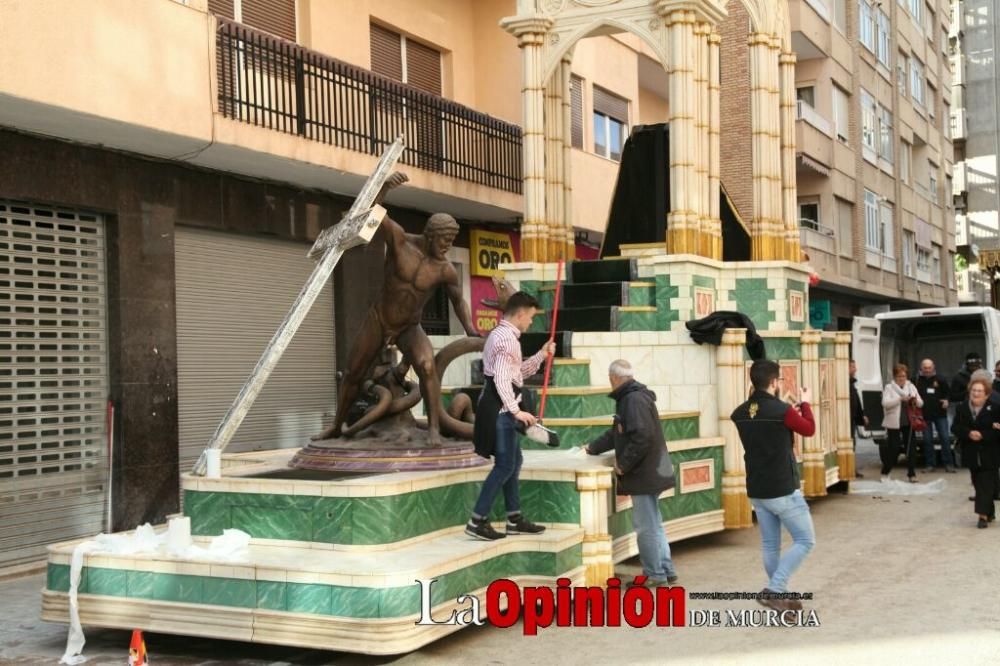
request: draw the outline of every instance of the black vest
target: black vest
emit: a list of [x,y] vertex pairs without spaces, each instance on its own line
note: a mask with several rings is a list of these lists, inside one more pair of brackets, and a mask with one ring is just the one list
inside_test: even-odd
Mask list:
[[800,488],[798,468],[793,449],[793,432],[783,423],[789,405],[764,391],[754,391],[749,400],[735,409],[730,418],[736,426],[742,441],[747,478],[747,493],[750,498],[766,499],[786,496]]

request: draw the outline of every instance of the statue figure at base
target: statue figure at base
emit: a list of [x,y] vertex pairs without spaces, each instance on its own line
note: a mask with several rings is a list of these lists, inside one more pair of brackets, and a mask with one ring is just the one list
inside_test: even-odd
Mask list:
[[[387,216],[382,223],[387,247],[382,290],[370,308],[360,328],[356,333],[339,391],[335,423],[312,440],[341,437],[349,413],[373,364],[385,348],[396,345],[403,355],[403,362],[414,369],[418,377],[428,421],[427,446],[440,446],[441,386],[432,346],[420,323],[424,306],[439,286],[444,286],[450,301],[463,328],[470,337],[480,338],[472,323],[469,307],[464,301],[458,275],[447,256],[460,228],[451,215],[437,213],[428,219],[422,236],[406,233],[400,225]],[[390,190],[408,181],[405,174],[398,172],[388,178],[375,200],[379,205]]]

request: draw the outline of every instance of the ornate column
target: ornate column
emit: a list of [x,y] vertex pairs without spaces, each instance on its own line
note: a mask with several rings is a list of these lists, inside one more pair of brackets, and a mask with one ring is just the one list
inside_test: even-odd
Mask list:
[[819,344],[822,332],[815,330],[808,330],[801,333],[801,366],[802,386],[812,389],[814,401],[812,405],[816,427],[814,436],[803,439],[803,466],[804,494],[809,497],[822,496],[826,495],[825,464],[825,454],[822,443],[820,409],[821,398],[820,391]]
[[849,369],[851,334],[846,332],[838,332],[835,337],[835,356],[836,396],[837,406],[836,415],[835,438],[838,460],[840,480],[845,481],[853,480],[856,476],[856,460],[853,445],[852,431],[854,427],[850,416],[850,387]]
[[609,492],[612,486],[611,469],[603,471],[577,472],[576,485],[580,495],[581,525],[584,529],[583,554],[583,563],[586,569],[585,576],[587,586],[604,586],[609,578],[614,575],[613,540],[608,531],[608,502]]
[[572,215],[572,170],[571,166],[572,154],[572,120],[571,97],[571,74],[572,50],[562,58],[560,69],[562,76],[563,133],[562,138],[562,193],[563,205],[564,251],[563,256],[567,262],[575,259],[575,234]]
[[548,252],[548,237],[546,219],[544,106],[545,102],[545,88],[543,80],[543,62],[542,51],[545,37],[553,22],[545,16],[536,16],[501,21],[501,26],[518,38],[518,44],[522,51],[522,83],[523,133],[522,137],[524,216],[521,228],[521,260],[527,262],[546,261]]
[[669,11],[666,18],[670,44],[669,61],[667,68],[669,77],[670,124],[669,171],[671,199],[671,209],[668,214],[667,246],[669,254],[696,254],[698,250],[699,221],[695,209],[697,192],[695,167],[696,141],[695,116],[697,95],[695,89],[695,15],[693,11]]
[[696,195],[694,210],[698,217],[698,254],[705,257],[711,257],[711,242],[709,210],[709,176],[710,126],[709,53],[708,40],[712,27],[706,22],[698,22],[694,30],[695,52],[695,91],[696,95],[695,124],[696,143],[695,160]]
[[545,194],[547,233],[546,260],[555,261],[562,257],[564,249],[564,231],[563,160],[564,156],[563,143],[563,87],[562,64],[560,63],[546,84],[545,99],[545,121],[544,125],[545,143]]
[[746,338],[746,329],[729,329],[724,332],[721,344],[717,349],[717,391],[719,422],[719,434],[725,439],[724,458],[724,469],[722,483],[722,503],[724,514],[724,525],[727,529],[752,527],[751,506],[746,489],[746,473],[742,445],[735,425],[730,418],[732,411],[746,400],[746,373],[743,355]]
[[721,37],[719,33],[713,30],[708,39],[709,51],[709,105],[710,109],[709,130],[709,192],[708,197],[709,219],[707,232],[711,240],[711,252],[708,256],[714,259],[723,260],[720,204],[721,188],[720,142],[721,134],[720,95],[721,82],[720,77],[720,51]]
[[[780,160],[778,139],[779,135],[779,112],[775,97],[778,87],[776,62],[772,62],[772,36],[761,33],[752,33],[749,39],[750,48],[752,124],[754,213],[751,223],[751,259],[756,260],[770,260],[776,258],[777,235],[775,225],[780,221]],[[779,188],[775,196],[775,186]]]
[[798,218],[795,152],[795,130],[796,104],[795,73],[796,55],[792,53],[782,53],[780,57],[781,101],[781,146],[782,162],[781,166],[784,237],[784,257],[790,261],[799,262],[801,258]]

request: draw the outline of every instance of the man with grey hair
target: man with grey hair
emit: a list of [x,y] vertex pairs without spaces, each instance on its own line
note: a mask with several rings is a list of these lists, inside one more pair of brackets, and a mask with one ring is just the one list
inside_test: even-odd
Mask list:
[[678,580],[659,509],[659,494],[675,486],[675,476],[661,426],[654,393],[634,379],[633,368],[627,360],[616,360],[609,366],[609,379],[612,389],[610,396],[616,401],[616,412],[611,429],[586,447],[587,454],[596,455],[614,448],[618,495],[631,495],[633,504],[633,523],[636,533],[640,560],[646,580],[645,585],[651,587],[675,584]]

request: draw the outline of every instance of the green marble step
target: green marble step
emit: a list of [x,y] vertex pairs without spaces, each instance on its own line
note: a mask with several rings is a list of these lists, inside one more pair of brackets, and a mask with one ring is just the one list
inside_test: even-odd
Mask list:
[[[580,418],[551,418],[547,416],[544,421],[545,426],[557,432],[560,438],[560,448],[567,449],[588,444],[596,439],[609,429],[612,423],[612,416]],[[665,438],[668,442],[699,438],[699,412],[660,412],[660,424]],[[520,440],[523,449],[549,449],[546,445],[528,439],[522,436]]]
[[[582,567],[582,528],[550,528],[541,535],[524,535],[492,542],[473,540],[461,533],[444,534],[431,540],[383,551],[341,551],[313,548],[308,544],[275,546],[251,543],[245,559],[224,566],[184,560],[158,554],[118,556],[104,554],[88,556],[79,587],[80,594],[118,598],[125,614],[128,599],[174,602],[191,606],[222,606],[359,619],[389,618],[415,616],[421,611],[417,578],[437,578],[431,597],[433,606],[482,589],[495,579],[527,575],[557,578]],[[66,594],[69,588],[70,560],[76,541],[50,547],[46,591]],[[85,610],[86,596],[81,596],[81,605]],[[142,621],[127,626],[147,626]],[[204,548],[207,539],[195,543]]]
[[[591,362],[587,359],[558,358],[553,359],[548,386],[569,387],[573,386],[588,387],[590,382],[590,374],[589,367]],[[482,385],[484,381],[481,358],[471,362],[471,384],[476,385]],[[525,380],[526,385],[536,387],[542,386],[544,382],[544,363],[538,372]]]
[[[605,416],[613,414],[615,410],[614,401],[608,397],[609,391],[607,387],[550,387],[546,401],[546,418],[576,418]],[[482,386],[469,386],[467,387],[446,387],[442,389],[442,397],[447,406],[455,394],[462,393],[468,394],[475,405]],[[539,401],[541,392],[539,388]]]
[[633,258],[615,258],[590,261],[573,261],[567,267],[567,283],[576,284],[606,282],[630,282],[638,279],[638,272],[637,261]]

